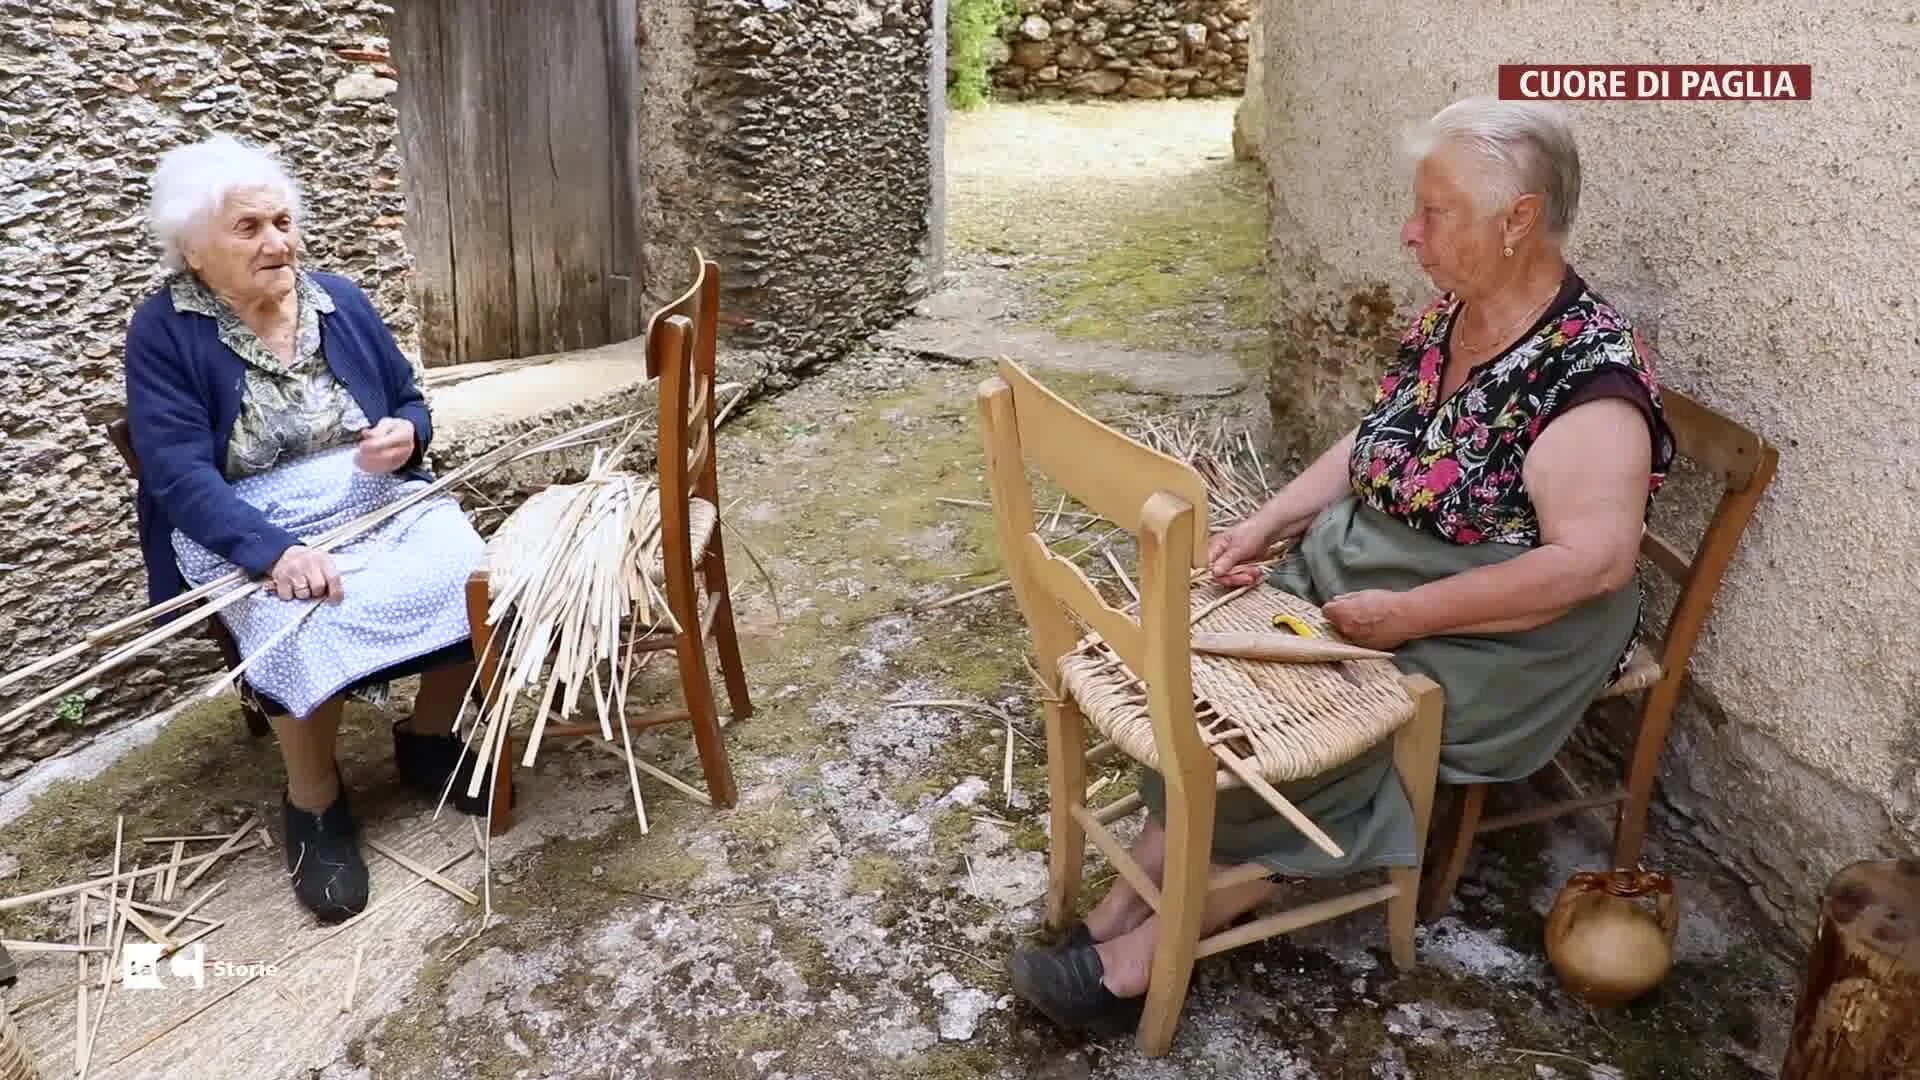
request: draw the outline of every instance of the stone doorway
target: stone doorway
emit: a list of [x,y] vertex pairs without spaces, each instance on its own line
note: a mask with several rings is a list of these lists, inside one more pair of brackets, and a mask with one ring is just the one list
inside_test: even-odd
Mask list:
[[414,257],[421,360],[428,367],[588,348],[634,337],[642,325],[636,217],[638,137],[635,119],[637,9],[632,0],[554,0],[536,5],[510,0],[414,0],[396,6],[390,19],[393,60],[399,72],[400,149],[406,177],[408,246]]

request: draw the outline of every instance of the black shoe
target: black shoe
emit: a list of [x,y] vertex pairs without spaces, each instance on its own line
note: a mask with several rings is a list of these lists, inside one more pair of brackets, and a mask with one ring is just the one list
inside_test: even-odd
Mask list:
[[358,850],[355,835],[356,830],[343,786],[331,805],[319,814],[297,808],[283,795],[286,861],[296,896],[323,923],[338,923],[366,909],[369,892],[368,870]]
[[[1144,995],[1122,999],[1110,992],[1102,982],[1104,967],[1088,935],[1084,944],[1074,941],[1057,948],[1016,950],[1010,967],[1014,992],[1062,1028],[1085,1030],[1104,1036],[1126,1035],[1137,1029],[1144,1004]],[[1083,923],[1076,930],[1084,935]]]
[[[491,791],[483,781],[480,796],[468,796],[468,787],[479,764],[478,755],[467,749],[460,738],[452,734],[430,735],[403,730],[409,719],[394,723],[393,732],[396,768],[403,783],[437,800],[446,789],[448,777],[458,768],[459,772],[448,800],[454,808],[469,815],[484,816],[488,811]],[[510,805],[518,800],[516,790],[509,799]]]

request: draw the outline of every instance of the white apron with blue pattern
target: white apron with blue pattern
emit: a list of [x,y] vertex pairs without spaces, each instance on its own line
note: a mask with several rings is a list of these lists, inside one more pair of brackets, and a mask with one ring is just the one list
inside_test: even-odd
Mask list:
[[[464,601],[464,583],[484,558],[484,544],[454,498],[440,495],[423,500],[331,553],[345,596],[339,603],[283,600],[265,590],[221,612],[243,658],[252,662],[244,676],[253,688],[279,702],[294,716],[305,719],[320,705],[367,676],[454,644],[470,636]],[[356,446],[346,445],[291,460],[233,483],[239,498],[262,511],[271,523],[303,539],[314,539],[427,486],[423,480],[363,472],[355,463]],[[195,587],[234,571],[234,566],[176,530],[171,541],[184,576]],[[312,607],[301,626],[274,643],[278,634]],[[255,653],[271,644],[268,654],[253,662]]]

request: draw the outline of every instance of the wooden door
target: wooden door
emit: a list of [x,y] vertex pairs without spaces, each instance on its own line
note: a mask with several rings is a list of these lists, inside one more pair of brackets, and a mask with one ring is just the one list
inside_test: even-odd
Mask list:
[[408,239],[413,258],[422,360],[428,366],[526,356],[601,345],[637,336],[641,328],[635,205],[637,131],[635,120],[636,0],[399,0],[390,19],[390,43],[400,85],[397,95]]

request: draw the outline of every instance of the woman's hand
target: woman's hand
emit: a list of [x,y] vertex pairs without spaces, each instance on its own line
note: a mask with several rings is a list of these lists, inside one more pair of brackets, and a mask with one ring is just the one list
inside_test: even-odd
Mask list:
[[412,458],[416,445],[416,432],[409,421],[395,417],[388,417],[372,427],[361,432],[356,462],[364,472],[382,474],[391,473],[402,467]]
[[271,569],[269,577],[269,589],[282,600],[326,600],[337,603],[344,595],[341,580],[329,555],[302,545],[296,545],[286,550]]
[[1262,577],[1260,569],[1250,564],[1260,561],[1271,545],[1271,537],[1266,526],[1256,516],[1243,521],[1216,535],[1210,541],[1208,551],[1208,567],[1216,584],[1230,587],[1239,587],[1257,583]]
[[1398,647],[1416,636],[1407,612],[1406,594],[1387,590],[1374,589],[1339,595],[1328,601],[1322,609],[1330,625],[1347,641],[1363,647],[1387,651]]

